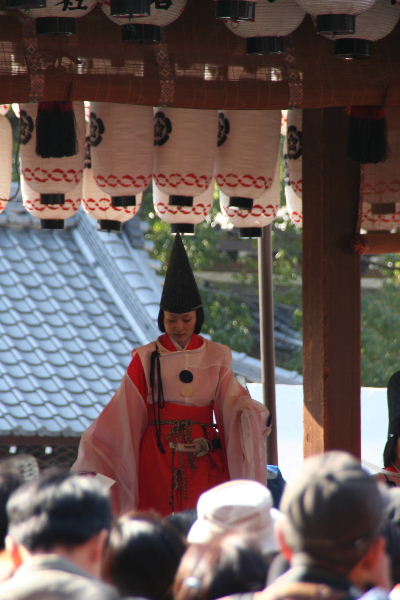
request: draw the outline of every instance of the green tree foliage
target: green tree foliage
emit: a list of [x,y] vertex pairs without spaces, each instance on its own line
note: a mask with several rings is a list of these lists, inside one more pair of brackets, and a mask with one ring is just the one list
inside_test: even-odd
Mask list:
[[370,387],[385,387],[391,374],[400,368],[399,351],[399,339],[395,332],[400,331],[400,321],[399,300],[400,288],[398,283],[386,280],[381,289],[363,293],[362,328],[362,385]]
[[363,285],[362,302],[362,385],[374,387],[385,387],[391,375],[400,368],[400,345],[397,333],[400,329],[400,261],[398,255],[387,254],[377,257],[366,257],[364,261],[364,270],[366,274],[371,273],[378,284],[377,289],[369,289]]

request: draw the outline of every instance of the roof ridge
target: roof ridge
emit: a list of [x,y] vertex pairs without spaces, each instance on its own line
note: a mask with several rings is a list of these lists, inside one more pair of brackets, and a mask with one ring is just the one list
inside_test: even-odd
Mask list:
[[[97,274],[113,300],[120,309],[122,315],[142,343],[146,343],[158,335],[158,331],[154,323],[154,319],[148,314],[147,310],[138,310],[142,303],[137,292],[129,283],[127,278],[120,270],[116,261],[107,250],[105,245],[90,222],[88,217],[81,218],[74,231],[74,237],[79,237],[78,243],[80,247],[85,246],[87,256],[89,252],[92,257],[91,261],[96,270]],[[117,236],[122,236],[122,243],[126,240],[123,232]],[[129,254],[134,261],[134,254],[131,250]]]

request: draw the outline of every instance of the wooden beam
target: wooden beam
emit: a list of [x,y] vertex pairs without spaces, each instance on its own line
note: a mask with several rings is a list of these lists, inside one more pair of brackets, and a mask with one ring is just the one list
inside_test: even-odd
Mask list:
[[346,153],[347,119],[344,109],[339,108],[305,110],[303,121],[303,296],[304,334],[304,395],[305,399],[304,418],[304,456],[330,449],[344,449],[360,457],[361,446],[360,421],[360,258],[351,245],[356,225],[359,190],[359,165],[348,159]]
[[356,236],[353,241],[353,247],[356,252],[361,255],[367,254],[370,255],[374,255],[392,253],[400,253],[400,233],[393,233],[380,231],[378,232],[370,232],[367,234],[360,234]]

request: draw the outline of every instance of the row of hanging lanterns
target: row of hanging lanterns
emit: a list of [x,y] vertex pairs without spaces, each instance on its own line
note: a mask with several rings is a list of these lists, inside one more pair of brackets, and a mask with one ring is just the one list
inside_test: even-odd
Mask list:
[[[335,55],[344,58],[365,58],[371,55],[373,42],[386,36],[395,28],[400,16],[400,7],[397,1],[391,0],[214,0],[216,17],[221,20],[232,33],[246,40],[246,53],[252,55],[281,54],[284,50],[284,39],[301,25],[306,14],[310,15],[315,25],[316,32],[335,41]],[[21,10],[35,20],[37,34],[48,34],[73,35],[75,31],[75,19],[88,15],[98,4],[106,17],[121,28],[122,41],[157,44],[161,41],[161,30],[181,17],[188,0],[84,0],[6,0],[6,7]]]
[[[240,237],[258,237],[277,215],[280,202],[280,138],[284,136],[283,155],[285,163],[284,187],[288,214],[295,226],[302,227],[302,109],[283,110],[283,125],[280,111],[221,111],[146,107],[106,103],[90,103],[75,102],[74,109],[76,124],[77,152],[69,156],[44,157],[37,154],[38,104],[20,104],[20,158],[21,188],[25,209],[40,219],[43,229],[63,228],[65,220],[76,214],[81,206],[92,217],[97,220],[101,231],[120,231],[122,223],[134,217],[140,210],[143,192],[152,184],[154,210],[158,217],[170,224],[173,232],[193,233],[195,226],[206,219],[213,207],[215,183],[219,187],[220,209],[227,222],[238,229]],[[399,219],[396,200],[399,188],[394,169],[399,153],[400,111],[392,108],[388,113],[388,143],[392,151],[384,163],[361,165],[361,206],[360,227],[368,231],[395,228]],[[0,213],[7,207],[11,185],[12,161],[12,133],[10,120],[5,116],[10,105],[0,105],[0,142],[2,149],[0,176]]]
[[[135,216],[140,208],[143,193],[152,183],[154,208],[157,215],[172,226],[173,231],[189,233],[210,214],[213,205],[215,182],[219,185],[221,211],[231,225],[238,228],[242,237],[260,237],[263,228],[275,219],[279,206],[279,155],[281,111],[219,111],[167,108],[159,109],[110,103],[92,103],[85,110],[83,102],[73,102],[76,125],[77,152],[69,156],[50,157],[37,154],[37,134],[40,103],[20,104],[20,167],[23,201],[27,210],[40,219],[43,228],[63,228],[64,220],[76,214],[81,202],[85,211],[99,221],[99,229],[106,231],[120,230],[121,223]],[[11,178],[11,167],[7,171]]]
[[[400,8],[397,2],[390,0],[275,0],[271,3],[267,0],[258,0],[255,4],[255,15],[253,20],[230,18],[225,19],[226,26],[235,34],[246,39],[246,54],[278,54],[284,52],[284,38],[298,28],[302,22],[306,13],[311,15],[317,33],[335,41],[334,55],[344,59],[366,58],[371,55],[373,42],[383,38],[393,31],[400,17]],[[234,7],[231,14],[236,14]]]
[[70,36],[76,34],[76,19],[84,17],[90,13],[96,6],[100,6],[106,17],[121,27],[121,36],[123,41],[134,41],[144,43],[159,43],[161,39],[161,29],[169,25],[181,15],[188,0],[66,0],[6,0],[6,8],[15,8],[34,20],[37,35],[62,35]]
[[[400,202],[398,201],[400,189],[400,181],[397,175],[397,168],[400,158],[400,107],[391,107],[386,109],[387,133],[387,143],[390,148],[390,152],[384,161],[364,164],[360,164],[360,204],[358,229],[362,231],[389,231],[398,229],[400,225]],[[286,205],[289,217],[296,227],[301,228],[303,224],[302,195],[303,180],[302,175],[302,109],[291,109],[284,112],[285,118],[281,132],[284,137],[283,154],[285,169],[284,184]]]

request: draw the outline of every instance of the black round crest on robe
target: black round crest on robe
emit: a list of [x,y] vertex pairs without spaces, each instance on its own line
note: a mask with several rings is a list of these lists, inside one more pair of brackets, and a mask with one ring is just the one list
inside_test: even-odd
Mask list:
[[182,370],[179,375],[180,380],[184,383],[190,383],[192,382],[194,377],[192,372],[188,370]]

